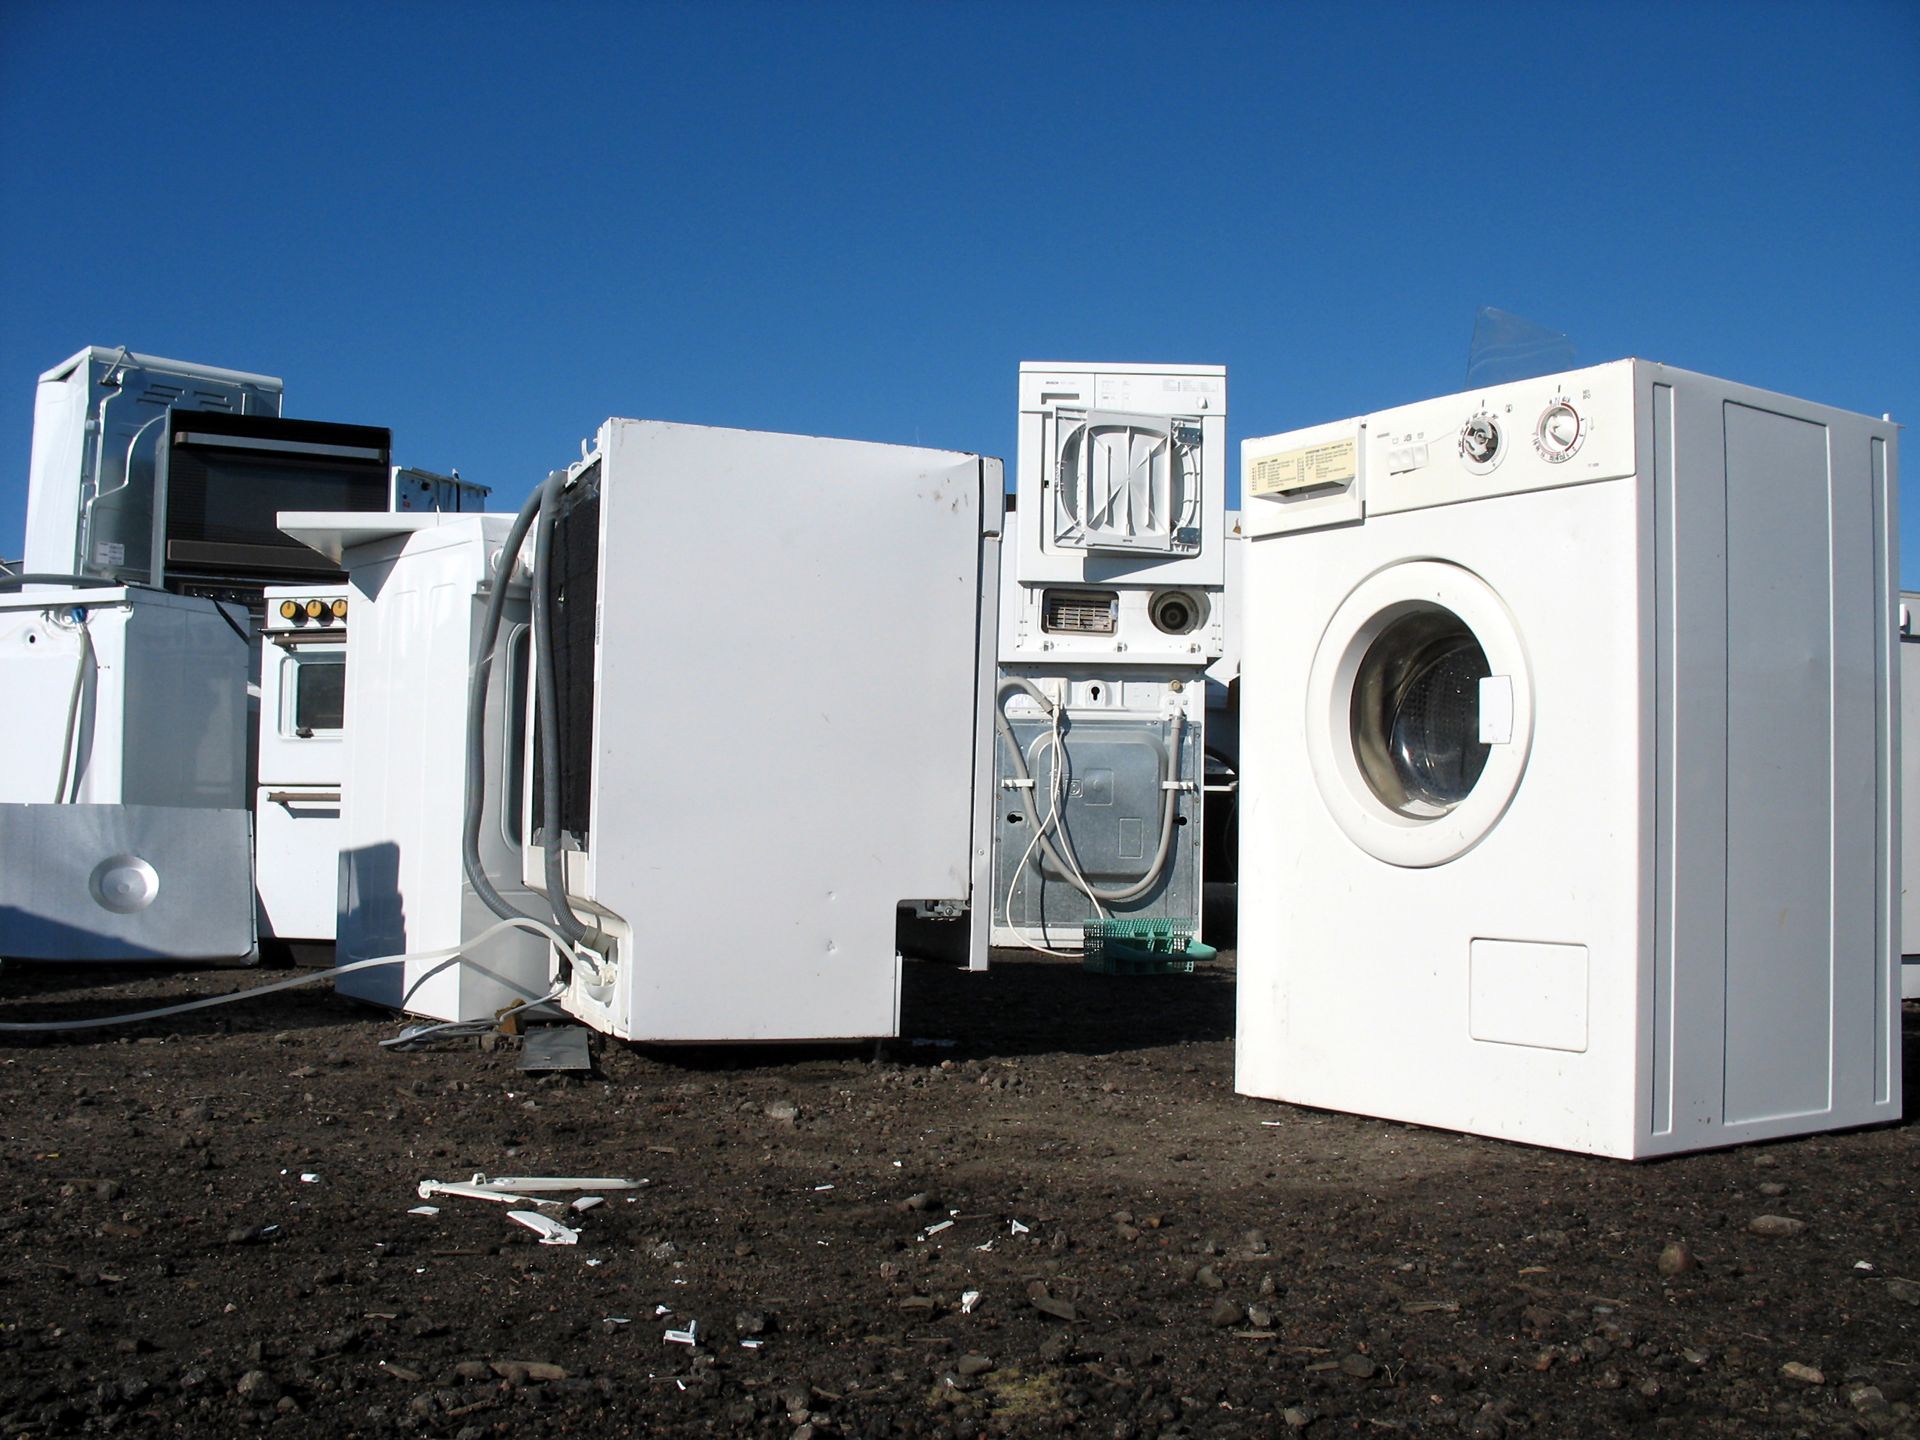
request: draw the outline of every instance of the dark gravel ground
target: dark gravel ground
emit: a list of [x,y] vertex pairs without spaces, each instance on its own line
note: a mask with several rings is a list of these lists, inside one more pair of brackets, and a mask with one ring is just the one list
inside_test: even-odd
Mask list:
[[[571,1434],[818,1436],[1442,1434],[1917,1435],[1920,1374],[1920,1129],[1911,1124],[1634,1166],[1242,1099],[1232,1093],[1232,956],[1193,977],[1125,981],[1084,974],[1073,964],[1008,953],[983,975],[913,964],[906,975],[906,1041],[875,1048],[645,1051],[597,1041],[591,1077],[527,1077],[511,1041],[463,1041],[421,1054],[378,1050],[397,1022],[310,988],[102,1038],[0,1041],[0,1431],[12,1437],[92,1434],[529,1436]],[[545,1246],[487,1202],[443,1198],[437,1216],[411,1215],[417,1182],[475,1173],[624,1174],[650,1183],[581,1216],[578,1246]],[[0,1010],[20,1020],[101,1013],[255,983],[258,973],[5,967]],[[1907,1111],[1916,1111],[1920,1010],[1905,1013]],[[662,1338],[697,1321],[693,1346]]]

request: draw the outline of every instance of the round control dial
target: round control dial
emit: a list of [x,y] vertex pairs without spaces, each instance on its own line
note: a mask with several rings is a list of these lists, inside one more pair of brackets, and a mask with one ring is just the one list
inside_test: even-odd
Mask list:
[[1544,459],[1557,463],[1570,458],[1579,448],[1585,434],[1581,418],[1569,400],[1557,397],[1543,412],[1536,426],[1535,437],[1536,448]]
[[1462,426],[1459,439],[1459,450],[1462,460],[1470,471],[1484,474],[1495,468],[1504,456],[1504,440],[1499,423],[1492,415],[1482,412],[1474,415]]

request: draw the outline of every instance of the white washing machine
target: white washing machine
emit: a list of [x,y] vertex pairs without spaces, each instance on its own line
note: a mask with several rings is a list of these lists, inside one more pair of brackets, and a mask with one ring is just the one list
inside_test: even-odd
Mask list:
[[1246,568],[1237,1087],[1242,1093],[1600,1154],[1640,1157],[1898,1118],[1901,1095],[1893,805],[1896,426],[1641,361],[1621,361],[1245,443]]

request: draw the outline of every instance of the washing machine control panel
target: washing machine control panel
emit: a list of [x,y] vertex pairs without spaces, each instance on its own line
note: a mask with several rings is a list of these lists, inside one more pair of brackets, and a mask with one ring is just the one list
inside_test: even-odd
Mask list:
[[1370,515],[1426,508],[1532,490],[1634,475],[1634,361],[1626,360],[1579,371],[1515,382],[1277,435],[1248,439],[1242,446],[1242,529],[1249,538],[1355,523]]
[[1629,476],[1635,471],[1633,424],[1633,361],[1624,361],[1577,372],[1517,382],[1380,412],[1364,420],[1367,482],[1364,513],[1389,513],[1556,486]]

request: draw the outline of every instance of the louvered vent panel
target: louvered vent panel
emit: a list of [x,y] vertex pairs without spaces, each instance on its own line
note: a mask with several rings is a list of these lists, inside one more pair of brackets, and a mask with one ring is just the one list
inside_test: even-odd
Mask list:
[[1114,634],[1116,627],[1117,595],[1113,592],[1050,590],[1044,593],[1042,601],[1042,627],[1049,633]]

